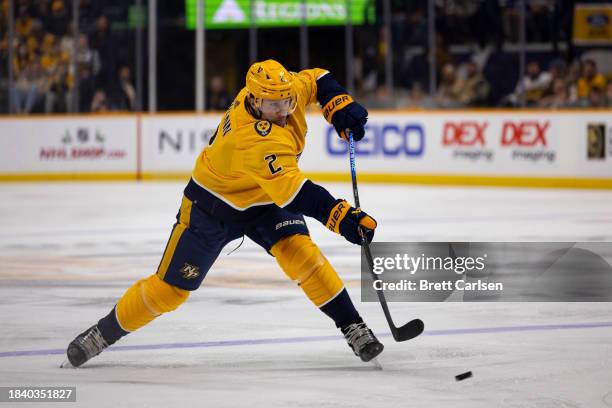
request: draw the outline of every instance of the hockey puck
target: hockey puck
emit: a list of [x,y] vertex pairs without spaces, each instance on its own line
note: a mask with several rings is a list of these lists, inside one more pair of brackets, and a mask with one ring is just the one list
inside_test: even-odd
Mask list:
[[472,377],[472,373],[471,371],[467,371],[467,372],[462,373],[455,376],[456,381],[459,381]]

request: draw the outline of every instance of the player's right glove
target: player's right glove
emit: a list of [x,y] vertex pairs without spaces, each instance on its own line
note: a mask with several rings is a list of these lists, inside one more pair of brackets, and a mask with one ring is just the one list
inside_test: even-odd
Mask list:
[[342,94],[333,97],[325,106],[323,109],[324,118],[333,125],[336,131],[341,138],[348,141],[347,129],[352,132],[355,141],[361,140],[365,134],[365,127],[368,117],[368,112],[362,105],[354,101],[350,95],[346,94]]
[[351,206],[344,200],[338,199],[332,208],[326,224],[327,228],[343,236],[350,242],[356,244],[361,244],[361,236],[359,230],[361,229],[365,235],[368,244],[372,241],[377,223],[373,218],[364,212]]

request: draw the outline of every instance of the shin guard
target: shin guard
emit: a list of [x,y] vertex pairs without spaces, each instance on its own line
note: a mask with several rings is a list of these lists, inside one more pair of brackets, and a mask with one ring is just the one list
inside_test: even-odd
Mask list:
[[274,245],[270,251],[286,274],[293,280],[297,282],[310,300],[318,307],[325,305],[342,291],[344,286],[342,281],[327,259],[323,256],[318,247],[314,244],[309,236],[296,234],[285,238]]
[[147,324],[161,314],[175,310],[179,306],[186,301],[189,295],[189,291],[178,288],[167,283],[154,274],[145,279],[140,280],[128,289],[116,305],[116,314],[117,320],[122,329],[128,332],[132,332]]

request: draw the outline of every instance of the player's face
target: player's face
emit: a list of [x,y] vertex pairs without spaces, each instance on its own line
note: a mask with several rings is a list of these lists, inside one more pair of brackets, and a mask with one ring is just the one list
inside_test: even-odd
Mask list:
[[260,108],[263,118],[269,120],[277,125],[284,126],[286,123],[288,114],[291,114],[294,107],[294,102],[290,97],[285,99],[277,100],[268,100],[266,99],[262,100],[261,106]]

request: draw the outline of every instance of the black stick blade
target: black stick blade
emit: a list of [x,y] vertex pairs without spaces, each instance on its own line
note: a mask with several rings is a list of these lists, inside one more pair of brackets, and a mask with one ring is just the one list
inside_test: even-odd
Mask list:
[[424,324],[422,320],[418,319],[415,319],[398,328],[394,328],[392,332],[394,339],[398,342],[400,342],[412,339],[420,335],[424,330]]

